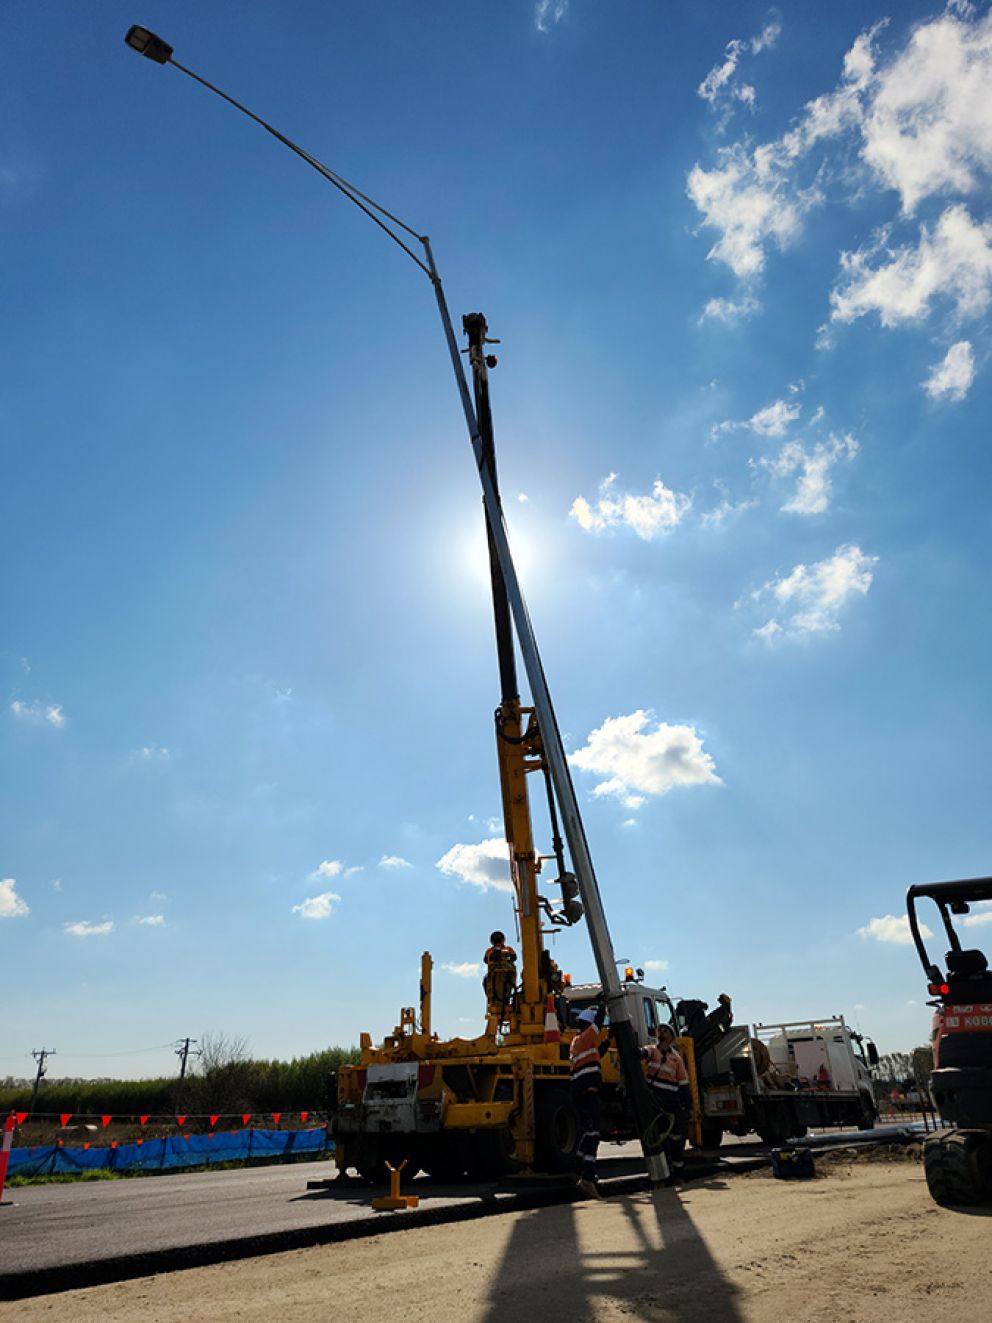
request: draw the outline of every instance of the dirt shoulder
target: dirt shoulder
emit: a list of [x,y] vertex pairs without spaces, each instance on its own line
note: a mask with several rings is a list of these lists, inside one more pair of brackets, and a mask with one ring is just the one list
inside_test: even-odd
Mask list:
[[987,1214],[947,1211],[931,1203],[919,1161],[821,1161],[816,1181],[777,1182],[767,1172],[690,1184],[687,1188],[554,1207],[393,1234],[1,1305],[1,1323],[71,1318],[76,1323],[185,1323],[324,1322],[329,1318],[429,1320],[433,1323],[498,1323],[508,1320],[690,1320],[694,1323],[778,1323],[786,1317],[808,1323],[876,1323],[880,1317],[913,1316],[931,1300],[935,1317],[985,1317],[992,1295]]

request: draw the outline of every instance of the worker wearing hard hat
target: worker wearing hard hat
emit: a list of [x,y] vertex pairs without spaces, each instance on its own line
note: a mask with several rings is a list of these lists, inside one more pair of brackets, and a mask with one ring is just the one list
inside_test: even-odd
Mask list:
[[578,1014],[578,1031],[570,1044],[571,1088],[573,1100],[578,1116],[580,1134],[576,1151],[579,1164],[578,1190],[590,1198],[601,1198],[596,1181],[596,1162],[600,1139],[602,1074],[601,1059],[609,1047],[609,1036],[602,1033],[606,1007],[603,1000],[595,1007],[584,1010]]
[[665,1144],[665,1155],[674,1181],[680,1178],[684,1168],[684,1152],[687,1122],[691,1104],[688,1076],[685,1065],[675,1047],[675,1032],[669,1024],[660,1024],[656,1032],[657,1044],[650,1044],[640,1051],[641,1058],[646,1061],[646,1078],[659,1109],[671,1117],[671,1128]]
[[490,936],[490,944],[484,955],[485,974],[483,984],[488,1002],[504,1008],[510,1001],[516,979],[516,951],[506,943],[505,933],[496,929]]

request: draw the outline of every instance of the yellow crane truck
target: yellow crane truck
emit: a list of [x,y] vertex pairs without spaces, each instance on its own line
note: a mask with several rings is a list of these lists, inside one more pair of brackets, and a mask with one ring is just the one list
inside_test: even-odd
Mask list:
[[[604,1062],[604,1078],[622,1090],[632,1133],[640,1136],[652,1180],[668,1176],[658,1118],[643,1076],[626,991],[621,983],[559,731],[531,625],[511,557],[498,491],[487,372],[497,361],[487,351],[487,320],[479,313],[463,318],[474,392],[470,397],[438,281],[436,291],[482,484],[489,548],[501,700],[495,712],[495,737],[520,959],[510,978],[488,978],[485,1029],[476,1039],[441,1039],[431,1030],[431,955],[423,954],[418,1003],[401,1009],[394,1031],[376,1045],[368,1033],[361,1033],[359,1063],[339,1070],[334,1134],[338,1169],[375,1181],[385,1176],[384,1164],[407,1160],[407,1175],[419,1168],[442,1180],[467,1173],[488,1179],[513,1171],[562,1172],[573,1169],[578,1123],[569,1092],[567,981],[545,945],[545,936],[586,919],[611,1027],[611,1049]],[[540,855],[535,845],[529,788],[535,777],[544,785],[552,853]],[[517,680],[514,629],[532,695],[532,706],[521,702]],[[565,841],[573,868],[565,867]]]

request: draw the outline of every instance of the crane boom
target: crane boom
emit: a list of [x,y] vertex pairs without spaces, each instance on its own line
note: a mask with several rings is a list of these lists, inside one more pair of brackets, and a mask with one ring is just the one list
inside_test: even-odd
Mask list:
[[[617,970],[617,964],[589,848],[539,650],[512,558],[498,489],[485,346],[487,323],[481,312],[464,317],[474,389],[473,410],[456,345],[452,357],[482,484],[490,555],[497,645],[504,699],[496,719],[499,742],[501,719],[513,728],[509,739],[528,744],[547,769],[555,800],[559,804],[599,975],[606,998],[624,1080],[651,1178],[657,1181],[669,1175],[653,1123],[655,1112],[643,1075],[635,1034]],[[507,786],[507,760],[500,749],[505,821],[520,921],[523,962],[522,1026],[533,1032],[540,1020],[541,1000],[553,977],[543,949],[536,885],[537,871],[525,785],[520,786],[524,812],[513,801],[516,789]],[[536,728],[529,738],[520,729],[521,710],[516,693],[507,698],[507,675],[515,676],[510,620],[512,616],[532,696]],[[441,283],[435,280],[435,291],[451,348],[454,340]],[[433,259],[428,242],[424,245],[433,271]]]

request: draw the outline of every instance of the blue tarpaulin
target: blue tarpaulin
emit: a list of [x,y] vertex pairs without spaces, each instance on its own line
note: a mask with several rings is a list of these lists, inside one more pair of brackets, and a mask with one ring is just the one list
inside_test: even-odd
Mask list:
[[313,1129],[290,1131],[248,1129],[230,1133],[180,1135],[146,1140],[142,1143],[119,1143],[115,1148],[108,1146],[77,1147],[50,1145],[11,1149],[8,1177],[59,1174],[78,1174],[93,1170],[126,1171],[151,1170],[174,1170],[256,1158],[276,1158],[302,1154],[318,1156],[334,1150],[326,1126]]

